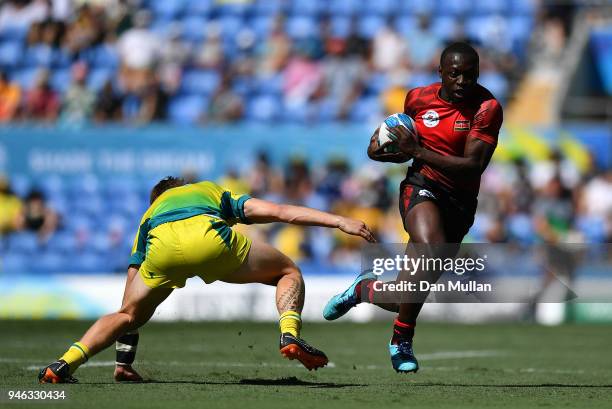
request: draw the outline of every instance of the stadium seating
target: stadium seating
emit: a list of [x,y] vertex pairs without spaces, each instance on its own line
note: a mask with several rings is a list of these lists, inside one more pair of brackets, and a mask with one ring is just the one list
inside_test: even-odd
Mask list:
[[[363,3],[357,0],[304,0],[289,2],[278,0],[259,0],[251,2],[215,2],[211,0],[192,1],[182,0],[154,1],[148,0],[141,3],[152,12],[151,30],[163,38],[179,30],[182,39],[194,50],[204,41],[207,28],[212,21],[220,26],[226,57],[231,60],[237,56],[236,37],[241,30],[251,29],[258,42],[266,38],[276,14],[286,14],[285,30],[294,41],[319,36],[321,16],[329,16],[332,36],[344,38],[348,36],[355,18],[357,33],[370,40],[393,16],[396,29],[406,37],[415,26],[418,15],[426,14],[432,17],[431,30],[437,37],[447,41],[455,34],[457,24],[464,20],[467,34],[472,38],[486,40],[485,24],[493,16],[508,26],[507,35],[511,50],[523,60],[535,13],[535,2],[531,0],[479,0],[474,3],[466,0],[395,2],[391,0],[370,1]],[[70,84],[69,67],[75,58],[62,49],[53,49],[46,45],[24,46],[28,28],[8,26],[0,34],[0,67],[25,89],[30,88],[38,68],[45,67],[51,70],[51,86],[63,94]],[[168,109],[169,120],[178,124],[192,123],[206,111],[206,100],[196,101],[194,96],[210,96],[218,86],[220,72],[201,72],[187,66],[179,89]],[[80,51],[79,58],[91,65],[86,86],[98,93],[106,81],[117,77],[119,62],[117,51],[111,42]],[[245,120],[268,121],[272,115],[265,112],[279,101],[268,98],[268,94],[281,94],[279,88],[273,83],[272,90],[265,88],[270,82],[266,79],[263,86],[257,81],[253,90],[245,81],[234,85],[234,90],[245,99],[245,106],[255,106],[259,112],[245,115]],[[496,94],[503,102],[510,92],[507,77],[498,75],[486,79],[496,87]],[[376,82],[368,88],[368,92],[382,92],[385,79],[375,75]],[[128,97],[124,110],[129,113],[136,109]]]

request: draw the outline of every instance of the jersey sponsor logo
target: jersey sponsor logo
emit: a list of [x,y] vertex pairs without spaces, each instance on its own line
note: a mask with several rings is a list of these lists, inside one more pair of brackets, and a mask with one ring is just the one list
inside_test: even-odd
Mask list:
[[454,130],[457,131],[469,131],[470,129],[470,121],[468,120],[456,120],[454,124]]
[[430,191],[426,189],[420,189],[418,193],[419,196],[428,197],[434,199],[436,199],[435,195]]
[[432,110],[428,110],[422,117],[423,122],[425,126],[431,128],[437,126],[439,122],[439,115],[436,111]]

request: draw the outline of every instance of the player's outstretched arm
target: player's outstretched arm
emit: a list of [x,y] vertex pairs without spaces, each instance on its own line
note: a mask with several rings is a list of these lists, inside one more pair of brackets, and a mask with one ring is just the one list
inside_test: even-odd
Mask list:
[[383,162],[402,163],[408,161],[410,157],[402,152],[392,153],[384,152],[385,147],[391,142],[381,145],[379,145],[378,140],[378,135],[379,129],[376,130],[371,137],[367,152],[369,158],[376,161]]
[[359,236],[370,242],[376,242],[371,232],[365,223],[361,221],[306,207],[283,204],[279,204],[255,198],[251,198],[244,203],[244,212],[246,217],[250,222],[257,223],[264,223],[279,222],[299,225],[318,226],[337,228],[348,234]]

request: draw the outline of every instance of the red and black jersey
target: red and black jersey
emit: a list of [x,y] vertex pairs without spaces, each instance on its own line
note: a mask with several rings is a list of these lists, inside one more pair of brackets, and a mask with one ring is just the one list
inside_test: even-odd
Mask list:
[[[404,112],[415,120],[421,146],[444,156],[464,156],[466,144],[469,138],[477,138],[493,145],[497,144],[498,136],[503,118],[501,105],[488,90],[480,85],[476,85],[475,96],[468,100],[457,103],[451,103],[443,100],[439,95],[442,83],[435,83],[430,85],[413,89],[407,93],[404,106]],[[460,196],[471,196],[475,198],[478,194],[480,183],[480,176],[470,177],[449,174],[423,163],[415,163],[408,172],[417,172]]]

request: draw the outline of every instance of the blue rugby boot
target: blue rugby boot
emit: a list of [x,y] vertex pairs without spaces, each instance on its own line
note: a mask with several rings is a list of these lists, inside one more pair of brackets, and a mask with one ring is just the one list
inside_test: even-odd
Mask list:
[[360,301],[357,296],[356,291],[357,286],[366,280],[376,280],[377,276],[371,272],[367,272],[358,276],[352,284],[343,292],[332,297],[323,309],[323,317],[327,320],[335,320],[346,314],[349,310],[357,305]]
[[414,354],[412,344],[412,339],[407,339],[395,344],[390,343],[388,344],[392,365],[396,372],[401,373],[417,372],[419,368],[418,362]]

